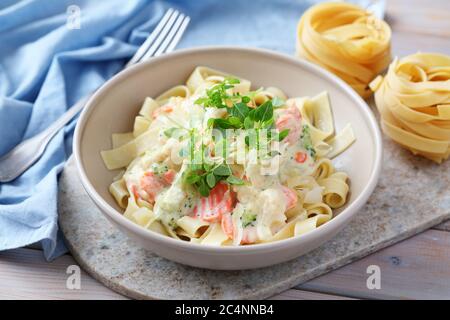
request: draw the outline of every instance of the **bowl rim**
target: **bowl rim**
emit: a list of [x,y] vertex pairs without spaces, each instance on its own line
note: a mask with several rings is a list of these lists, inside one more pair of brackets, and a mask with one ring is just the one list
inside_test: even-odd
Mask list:
[[[336,229],[340,230],[343,224],[351,218],[362,208],[377,185],[381,170],[382,156],[382,142],[381,133],[374,115],[367,103],[346,83],[335,75],[323,68],[300,58],[271,50],[258,48],[227,45],[221,46],[202,46],[178,50],[174,52],[159,56],[132,66],[119,72],[106,82],[90,97],[79,118],[75,129],[73,141],[73,151],[77,168],[82,185],[90,197],[101,210],[105,214],[116,223],[129,230],[134,234],[157,243],[188,250],[194,250],[207,253],[223,254],[252,253],[270,250],[271,251],[293,246],[319,238],[325,238],[327,234],[332,234]],[[300,237],[293,237],[271,242],[242,246],[210,246],[178,240],[152,231],[134,223],[125,217],[117,210],[111,206],[97,192],[91,183],[84,169],[81,153],[81,142],[85,127],[90,115],[99,101],[107,92],[109,88],[146,68],[150,65],[157,64],[161,61],[168,60],[176,57],[198,53],[213,53],[219,51],[234,51],[265,56],[271,59],[282,60],[292,64],[296,64],[309,71],[317,74],[323,78],[327,78],[352,99],[360,108],[373,137],[375,153],[374,166],[367,183],[358,197],[336,216],[326,223]]]

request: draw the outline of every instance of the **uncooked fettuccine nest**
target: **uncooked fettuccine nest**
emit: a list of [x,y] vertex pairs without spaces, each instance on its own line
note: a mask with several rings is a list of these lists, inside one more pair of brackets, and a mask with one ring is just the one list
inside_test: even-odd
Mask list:
[[348,83],[364,98],[370,97],[371,92],[367,85],[381,72],[386,69],[391,60],[390,48],[391,30],[387,23],[376,18],[371,14],[360,7],[346,3],[323,3],[314,6],[305,12],[298,25],[297,44],[297,55],[318,64],[332,72]]
[[424,53],[418,53],[399,59],[395,59],[390,66],[387,74],[384,78],[380,76],[373,81],[370,86],[375,93],[375,99],[377,107],[381,115],[381,125],[384,132],[395,141],[413,152],[423,156],[439,163],[448,158],[450,153],[450,57],[442,54]]

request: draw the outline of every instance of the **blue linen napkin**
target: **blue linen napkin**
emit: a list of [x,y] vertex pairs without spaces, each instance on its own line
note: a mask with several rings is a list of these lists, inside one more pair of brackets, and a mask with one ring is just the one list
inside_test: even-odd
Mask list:
[[[230,0],[224,1],[208,0],[186,1],[180,0],[161,1],[153,0],[110,0],[106,1],[80,0],[1,0],[0,10],[0,156],[6,153],[22,140],[33,136],[46,128],[79,99],[104,82],[119,70],[156,25],[167,8],[174,7],[191,16],[191,23],[178,48],[215,44],[229,44],[267,48],[292,54],[295,49],[295,31],[298,20],[302,13],[315,0]],[[0,250],[22,247],[37,242],[41,243],[46,259],[51,260],[67,251],[58,230],[57,219],[57,178],[70,154],[75,119],[54,137],[42,158],[20,177],[9,183],[0,184]],[[73,29],[74,5],[79,9],[80,29]],[[371,0],[353,0],[366,6]],[[68,19],[72,26],[68,29]]]

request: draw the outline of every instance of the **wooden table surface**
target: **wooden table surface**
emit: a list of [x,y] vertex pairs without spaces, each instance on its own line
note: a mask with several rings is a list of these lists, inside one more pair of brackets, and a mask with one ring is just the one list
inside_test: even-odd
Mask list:
[[[450,299],[450,221],[385,249],[273,297],[273,299],[445,299]],[[70,255],[63,256],[50,263],[45,261],[40,250],[28,248],[0,252],[0,299],[127,299],[112,291],[83,272],[81,276],[81,290],[70,290],[66,288],[67,274],[67,267],[76,263]],[[387,14],[386,19],[393,29],[393,51],[395,55],[402,56],[420,51],[450,54],[450,0],[387,0]],[[366,271],[369,265],[376,265],[380,267],[381,275],[381,288],[369,290],[365,284],[369,275]]]

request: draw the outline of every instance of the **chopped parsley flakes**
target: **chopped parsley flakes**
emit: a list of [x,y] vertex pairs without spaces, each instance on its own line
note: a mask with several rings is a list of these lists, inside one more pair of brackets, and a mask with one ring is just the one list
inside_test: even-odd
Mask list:
[[255,222],[257,217],[256,214],[248,213],[250,212],[245,211],[241,217],[242,227],[245,228],[249,226],[254,226],[254,222]]
[[301,137],[304,148],[306,149],[312,158],[315,158],[316,154],[316,152],[313,146],[312,140],[311,138],[310,129],[308,125],[303,125],[303,127]]

